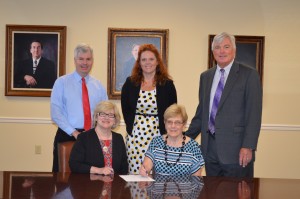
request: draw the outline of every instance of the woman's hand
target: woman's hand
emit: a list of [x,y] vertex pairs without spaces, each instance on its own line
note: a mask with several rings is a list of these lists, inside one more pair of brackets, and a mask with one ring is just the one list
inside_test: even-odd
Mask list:
[[109,175],[113,175],[114,173],[114,172],[113,168],[107,167],[100,168],[92,166],[90,170],[90,173],[95,174],[100,174]]
[[148,176],[148,172],[144,166],[145,165],[141,165],[139,170],[139,174],[143,176]]
[[102,174],[107,175],[113,175],[114,174],[114,170],[112,168],[108,167],[103,167],[102,170]]
[[152,160],[148,157],[146,156],[144,159],[144,160],[139,169],[139,174],[142,176],[148,176],[153,167],[153,165]]
[[92,181],[99,180],[105,182],[112,182],[113,180],[113,176],[111,175],[112,176],[107,176],[92,174],[90,174],[90,180]]

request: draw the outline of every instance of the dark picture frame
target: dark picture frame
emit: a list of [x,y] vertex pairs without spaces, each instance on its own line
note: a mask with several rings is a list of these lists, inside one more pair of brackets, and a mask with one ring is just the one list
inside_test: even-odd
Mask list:
[[135,60],[133,54],[135,47],[146,43],[150,43],[156,46],[162,57],[164,63],[167,67],[168,59],[168,45],[169,29],[139,29],[117,28],[108,28],[108,74],[107,87],[108,95],[109,99],[120,99],[121,95],[121,89],[127,77],[130,76],[132,67],[133,67]]
[[[5,96],[22,96],[45,97],[50,97],[53,84],[56,78],[65,74],[65,64],[66,60],[65,56],[66,48],[66,26],[57,26],[35,25],[14,25],[8,24],[6,27],[6,59],[5,63],[6,67],[5,92]],[[30,49],[31,43],[37,41],[42,44],[42,57],[43,61],[40,60],[38,67],[46,62],[47,68],[51,70],[51,74],[44,77],[41,86],[36,87],[27,85],[25,81],[22,77],[25,69],[25,61],[29,61],[32,60]],[[26,64],[26,68],[31,68],[33,64]],[[52,82],[45,86],[47,81]],[[46,69],[42,73],[47,74]],[[51,80],[46,79],[49,77]]]
[[[264,53],[265,37],[263,36],[247,36],[235,35],[237,51],[236,52],[236,56],[235,60],[239,62],[243,63],[249,66],[254,67],[256,68],[260,76],[261,86],[263,82],[264,59]],[[216,65],[213,55],[212,50],[212,42],[215,35],[209,35],[208,44],[208,68],[211,68]]]

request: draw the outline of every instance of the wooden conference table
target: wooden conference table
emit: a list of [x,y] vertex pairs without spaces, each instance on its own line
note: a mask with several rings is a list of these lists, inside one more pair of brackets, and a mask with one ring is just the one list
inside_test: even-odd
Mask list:
[[40,172],[17,172],[5,171],[0,173],[0,198],[7,199],[29,199],[33,198],[38,199],[92,199],[109,198],[113,199],[142,198],[173,198],[226,199],[280,199],[284,198],[289,199],[300,199],[300,180],[292,179],[268,179],[264,178],[242,179],[219,177],[208,177],[204,176],[203,178],[183,176],[179,177],[154,176],[155,182],[125,182],[120,176],[116,175],[112,178],[108,176],[84,174],[62,173]]

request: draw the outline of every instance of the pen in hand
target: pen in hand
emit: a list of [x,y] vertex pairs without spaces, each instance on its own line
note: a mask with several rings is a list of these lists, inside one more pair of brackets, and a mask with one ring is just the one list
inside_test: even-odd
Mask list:
[[144,176],[148,176],[148,173],[146,169],[143,164],[142,164],[140,168],[140,175]]

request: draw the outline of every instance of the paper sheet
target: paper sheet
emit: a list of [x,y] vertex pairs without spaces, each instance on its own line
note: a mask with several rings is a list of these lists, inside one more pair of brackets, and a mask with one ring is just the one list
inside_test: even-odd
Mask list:
[[144,181],[142,182],[149,181],[155,181],[155,180],[148,176],[144,176],[146,177],[139,175],[121,175],[119,176],[125,180],[125,181],[129,182],[133,182]]

